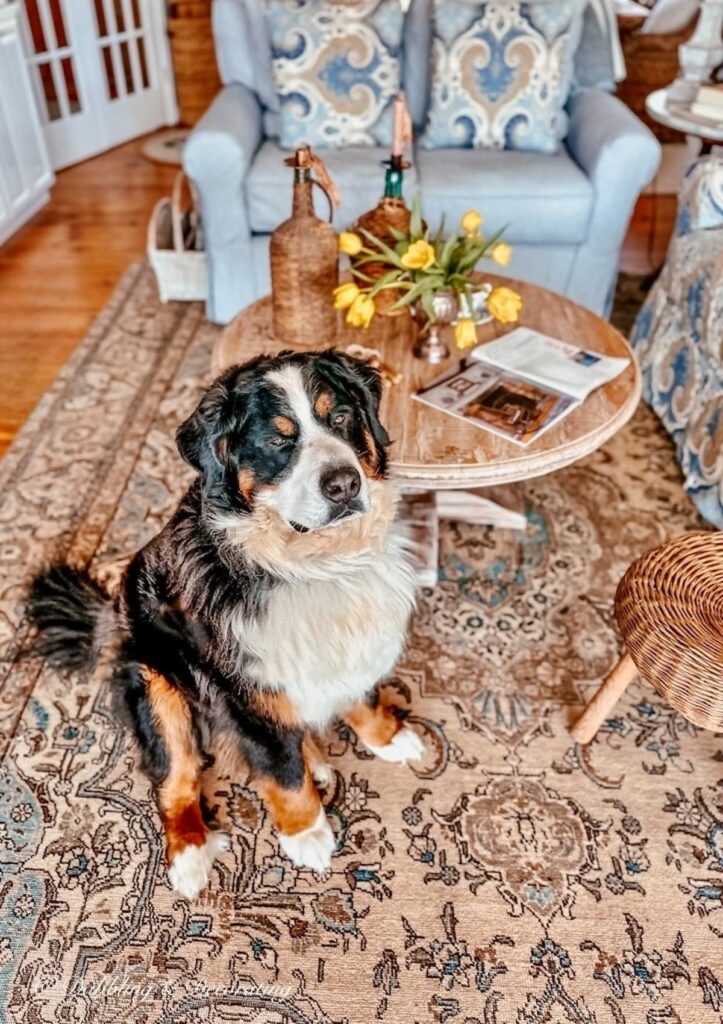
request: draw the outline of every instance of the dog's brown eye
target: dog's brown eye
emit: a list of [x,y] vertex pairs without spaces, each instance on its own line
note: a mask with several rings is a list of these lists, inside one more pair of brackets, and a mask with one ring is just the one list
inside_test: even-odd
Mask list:
[[290,438],[285,437],[280,435],[276,435],[270,439],[270,444],[275,447],[282,447],[289,443]]
[[332,425],[336,427],[343,427],[348,424],[350,417],[349,411],[340,411],[332,414],[331,421]]

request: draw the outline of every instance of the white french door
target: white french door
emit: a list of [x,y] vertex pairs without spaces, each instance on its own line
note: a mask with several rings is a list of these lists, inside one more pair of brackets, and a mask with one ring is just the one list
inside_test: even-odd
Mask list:
[[23,31],[27,56],[51,162],[57,170],[178,119],[166,28],[164,0],[23,0]]

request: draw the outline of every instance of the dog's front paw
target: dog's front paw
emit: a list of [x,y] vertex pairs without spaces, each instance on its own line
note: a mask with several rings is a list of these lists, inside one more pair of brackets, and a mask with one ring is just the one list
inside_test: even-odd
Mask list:
[[296,834],[290,835],[279,833],[278,837],[281,849],[297,867],[309,868],[318,873],[322,873],[330,867],[332,854],[336,846],[336,841],[322,806],[314,824],[309,828]]
[[421,738],[413,729],[405,725],[396,733],[390,742],[382,746],[376,746],[369,744],[365,744],[374,755],[385,761],[397,763],[405,763],[419,760],[423,757],[426,748]]
[[212,866],[217,855],[227,851],[230,847],[230,838],[225,832],[215,831],[208,834],[206,841],[202,846],[188,845],[175,856],[168,870],[168,876],[173,890],[188,900],[194,900],[208,884]]

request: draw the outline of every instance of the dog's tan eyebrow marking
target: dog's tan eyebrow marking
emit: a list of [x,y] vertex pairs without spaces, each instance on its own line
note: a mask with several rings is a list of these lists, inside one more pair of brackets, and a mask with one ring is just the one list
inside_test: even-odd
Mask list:
[[249,501],[252,494],[255,481],[255,476],[252,469],[245,467],[238,471],[237,479],[239,490],[245,500]]
[[295,436],[296,430],[294,423],[288,418],[282,415],[280,415],[274,418],[273,423],[280,434],[287,437]]
[[316,399],[314,405],[314,410],[319,417],[325,417],[330,411],[332,404],[332,396],[327,392],[321,392]]

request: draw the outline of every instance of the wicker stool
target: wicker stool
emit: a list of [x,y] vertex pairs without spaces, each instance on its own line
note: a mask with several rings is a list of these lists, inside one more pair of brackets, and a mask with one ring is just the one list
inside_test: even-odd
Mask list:
[[575,741],[585,744],[590,741],[634,677],[638,673],[658,691],[674,709],[696,725],[715,730],[723,730],[723,533],[701,532],[686,535],[653,550],[632,564],[620,582],[615,596],[615,614],[627,651],[605,680],[571,731]]

